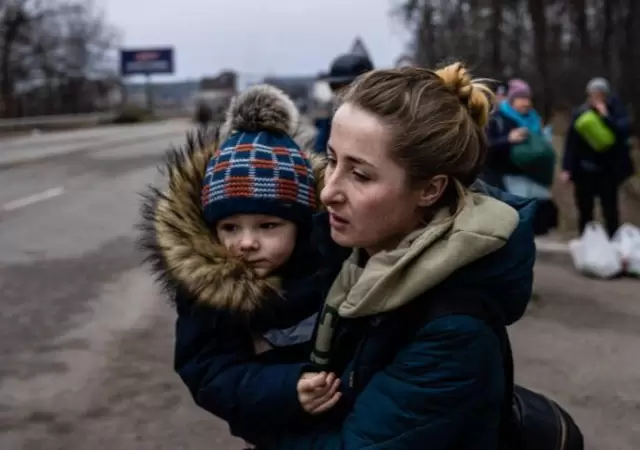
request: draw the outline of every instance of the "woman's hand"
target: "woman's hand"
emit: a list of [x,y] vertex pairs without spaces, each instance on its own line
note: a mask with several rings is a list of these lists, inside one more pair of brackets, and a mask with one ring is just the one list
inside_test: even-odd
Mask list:
[[521,127],[523,128],[518,128],[514,129],[509,132],[508,137],[509,142],[513,144],[517,144],[522,142],[526,140],[528,136],[528,132],[527,128]]
[[319,414],[325,412],[335,405],[341,397],[341,393],[338,390],[341,380],[332,373],[321,372],[319,373],[307,373],[303,374],[298,383],[297,388],[299,401],[303,409],[310,414]]

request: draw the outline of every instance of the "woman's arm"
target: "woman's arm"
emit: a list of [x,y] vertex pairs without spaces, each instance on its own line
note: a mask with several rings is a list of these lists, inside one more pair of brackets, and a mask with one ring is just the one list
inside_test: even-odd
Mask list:
[[422,329],[412,343],[402,350],[387,368],[375,375],[357,399],[353,410],[342,425],[306,433],[285,432],[260,447],[267,450],[364,449],[397,449],[426,448],[437,450],[456,448],[456,443],[473,429],[478,420],[495,424],[496,439],[504,386],[502,359],[498,338],[484,322],[467,316],[448,316],[433,321]]
[[239,329],[224,313],[201,307],[190,307],[179,301],[174,358],[174,368],[188,388],[196,403],[201,407],[229,423],[232,434],[250,441],[265,433],[288,429],[292,423],[304,421],[308,416],[302,409],[298,401],[296,386],[304,364],[264,364],[255,356],[250,335],[243,329]]

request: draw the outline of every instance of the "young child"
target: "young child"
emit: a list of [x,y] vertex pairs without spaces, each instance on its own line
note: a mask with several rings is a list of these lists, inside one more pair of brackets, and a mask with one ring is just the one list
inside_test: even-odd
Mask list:
[[[310,159],[289,135],[299,119],[294,106],[282,93],[267,85],[247,90],[231,108],[221,134],[226,138],[208,164],[202,187],[202,207],[204,220],[231,258],[239,259],[247,270],[243,275],[261,287],[257,296],[244,296],[234,307],[245,315],[256,353],[265,355],[263,359],[281,362],[286,359],[299,360],[301,355],[307,356],[311,337],[317,316],[333,277],[327,277],[319,263],[318,253],[311,243],[314,216],[318,209],[317,181]],[[332,374],[311,377],[304,396],[299,396],[303,410],[315,414],[326,411],[340,399],[339,380]]]
[[326,295],[348,252],[331,242],[328,224],[319,227],[315,219],[327,220],[326,213],[316,215],[323,167],[318,155],[305,155],[294,139],[299,137],[300,119],[296,106],[282,91],[270,86],[254,86],[239,95],[230,106],[224,123],[216,135],[202,132],[188,139],[186,147],[172,152],[168,159],[166,188],[148,190],[144,203],[141,242],[154,271],[173,299],[177,312],[174,367],[199,406],[226,421],[234,435],[257,441],[275,430],[288,430],[314,419],[305,411],[318,413],[327,409],[340,399],[336,377],[324,378],[309,388],[308,394],[300,400],[295,389],[301,373],[308,364],[316,316],[321,309]]

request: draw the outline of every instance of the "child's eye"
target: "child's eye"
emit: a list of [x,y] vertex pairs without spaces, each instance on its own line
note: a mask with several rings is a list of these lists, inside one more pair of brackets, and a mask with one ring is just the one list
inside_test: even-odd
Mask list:
[[280,224],[279,222],[265,222],[260,225],[261,228],[266,229],[272,229],[276,228],[281,225]]
[[234,224],[226,223],[220,225],[220,229],[225,232],[230,233],[231,233],[237,230],[239,228]]

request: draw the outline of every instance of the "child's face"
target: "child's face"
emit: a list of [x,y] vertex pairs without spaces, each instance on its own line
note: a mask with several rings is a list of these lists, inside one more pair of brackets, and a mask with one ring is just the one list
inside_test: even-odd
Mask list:
[[229,217],[219,221],[216,225],[217,237],[224,246],[235,254],[242,257],[255,271],[261,277],[266,276],[287,262],[293,252],[296,239],[296,225],[292,222],[274,216],[251,214],[243,214]]

